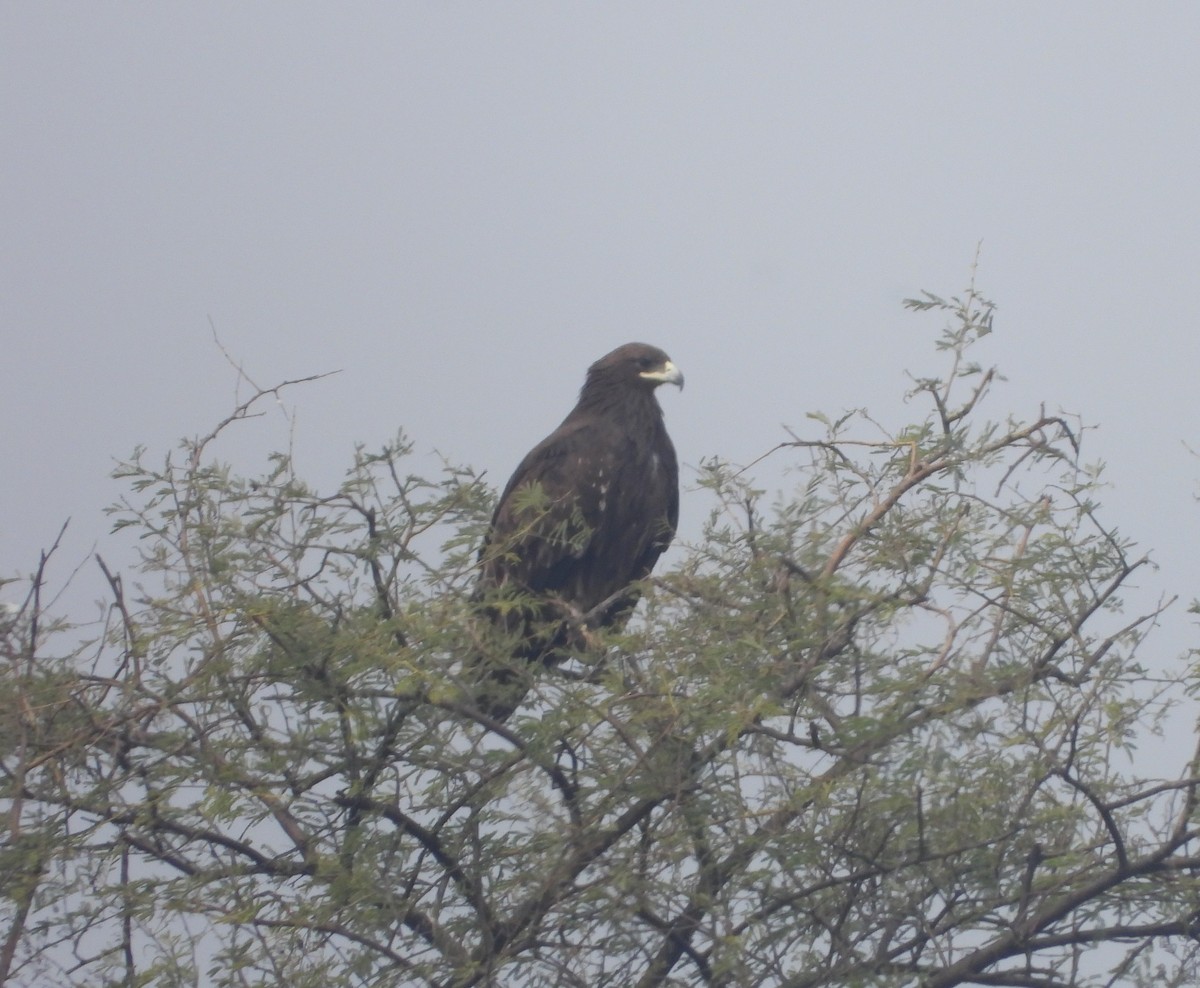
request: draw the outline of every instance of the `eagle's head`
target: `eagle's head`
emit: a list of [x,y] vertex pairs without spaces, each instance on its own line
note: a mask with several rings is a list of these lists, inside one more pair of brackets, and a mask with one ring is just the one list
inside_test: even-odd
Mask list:
[[682,389],[684,382],[683,375],[663,350],[645,343],[628,343],[614,350],[594,363],[588,370],[588,382],[603,380],[627,386],[634,385],[652,390],[662,384],[673,384]]

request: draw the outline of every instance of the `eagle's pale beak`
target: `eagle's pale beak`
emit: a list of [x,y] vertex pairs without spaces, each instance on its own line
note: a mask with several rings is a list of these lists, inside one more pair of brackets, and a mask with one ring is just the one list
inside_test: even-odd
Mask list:
[[682,391],[684,384],[684,377],[677,367],[668,359],[659,370],[641,372],[640,377],[661,383],[677,385]]

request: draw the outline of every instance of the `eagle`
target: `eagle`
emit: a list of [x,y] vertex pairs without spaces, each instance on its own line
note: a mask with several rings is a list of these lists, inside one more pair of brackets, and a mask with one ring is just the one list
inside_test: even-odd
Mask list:
[[480,605],[494,648],[474,660],[475,704],[480,711],[503,722],[526,694],[534,669],[561,661],[565,649],[587,643],[588,630],[624,626],[638,600],[637,582],[647,577],[676,534],[679,503],[677,458],[654,390],[665,383],[683,387],[683,375],[661,348],[629,342],[591,364],[576,405],[556,430],[525,455],[501,494],[480,553],[475,599]]

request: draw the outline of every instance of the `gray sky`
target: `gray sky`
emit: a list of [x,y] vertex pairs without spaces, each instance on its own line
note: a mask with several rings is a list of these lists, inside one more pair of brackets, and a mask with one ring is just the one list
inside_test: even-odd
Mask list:
[[[983,241],[979,286],[1001,306],[982,356],[1010,377],[986,406],[993,416],[1066,408],[1101,428],[1086,438],[1086,458],[1109,463],[1108,519],[1152,549],[1164,568],[1142,585],[1192,597],[1200,583],[1196,541],[1200,464],[1182,445],[1199,446],[1195,299],[1200,243],[1200,3],[395,3],[389,4],[8,2],[0,6],[0,463],[0,572],[29,571],[66,516],[74,518],[59,576],[105,537],[113,461],[140,443],[161,455],[181,436],[205,432],[232,408],[235,379],[210,330],[261,384],[339,368],[343,374],[290,393],[300,473],[327,486],[340,479],[356,441],[376,446],[403,424],[436,469],[432,449],[487,471],[496,485],[569,408],[590,360],[634,338],[664,346],[687,375],[688,389],[662,398],[684,464],[715,454],[744,463],[782,439],[781,423],[805,429],[804,412],[867,406],[891,424],[903,421],[904,370],[935,372],[937,319],[904,313],[899,300],[924,288],[949,295],[966,287],[977,242]],[[252,473],[263,449],[286,444],[289,426],[276,414],[216,450]],[[703,498],[684,494],[684,532],[698,530]]]

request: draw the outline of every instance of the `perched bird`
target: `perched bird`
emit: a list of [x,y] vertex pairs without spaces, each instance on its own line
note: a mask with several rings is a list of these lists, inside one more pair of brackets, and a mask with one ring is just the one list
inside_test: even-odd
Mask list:
[[631,342],[598,359],[589,369],[577,403],[558,428],[525,456],[502,492],[479,557],[480,573],[475,595],[499,645],[473,664],[478,709],[501,721],[511,714],[526,693],[533,670],[560,661],[563,649],[586,641],[587,629],[621,627],[639,600],[635,583],[648,575],[675,535],[679,507],[677,459],[654,390],[664,382],[683,387],[683,376],[660,348]]

